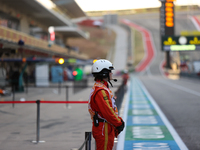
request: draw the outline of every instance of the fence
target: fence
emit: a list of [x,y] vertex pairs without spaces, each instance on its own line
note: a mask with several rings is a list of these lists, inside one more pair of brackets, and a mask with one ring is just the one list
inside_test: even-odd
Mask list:
[[[46,142],[44,141],[40,141],[40,105],[41,103],[56,104],[64,104],[62,103],[70,104],[68,103],[75,104],[86,104],[89,102],[87,101],[45,101],[38,100],[34,101],[6,101],[0,102],[0,104],[19,104],[36,103],[37,105],[37,113],[36,117],[37,115],[36,122],[36,140],[31,142],[35,143],[37,143],[35,144]],[[82,145],[78,150],[82,150],[85,144],[85,150],[91,150],[91,132],[85,132],[85,140]]]
[[[40,100],[32,101],[34,100],[26,101],[16,101],[15,98],[15,89],[13,92],[13,100],[11,101],[0,101],[0,104],[12,104],[14,109],[14,105],[16,104],[20,104],[35,103],[37,104],[37,108],[36,113],[37,111],[36,126],[36,140],[31,142],[36,143],[40,143],[45,141],[40,141],[40,105],[41,103],[50,104],[67,104],[65,105],[72,104],[86,104],[89,102],[87,101],[69,101],[68,96],[68,89],[71,88],[90,88],[93,86],[74,86],[76,85],[70,86],[61,86],[61,84],[58,84],[58,86],[54,86],[44,87],[47,88],[58,88],[59,93],[61,93],[61,88],[65,88],[66,90],[66,101],[46,101]],[[91,150],[91,132],[85,132],[85,140],[79,149],[80,150],[85,146],[86,150]],[[118,109],[120,109],[122,100],[123,100],[124,91],[124,86],[123,84],[118,88],[117,93],[117,97],[116,101]],[[28,93],[28,88],[27,86],[26,92]],[[36,88],[38,87],[32,86],[30,86]]]
[[[64,88],[65,88],[66,94],[65,93],[66,97],[66,101],[70,100],[69,99],[69,88],[73,88],[74,89],[74,93],[78,92],[86,88],[91,88],[94,86],[88,86],[88,84],[87,80],[83,80],[83,82],[74,82],[74,85],[64,85],[62,86],[60,82],[56,85],[50,86],[38,86],[26,84],[25,88],[23,89],[25,89],[25,93],[28,94],[29,90],[29,88],[56,88],[58,89],[58,93],[61,94],[61,89]],[[124,93],[125,91],[124,90],[125,86],[122,84],[119,86],[113,86],[114,88],[118,88],[116,93],[115,91],[115,93],[117,97],[116,102],[117,100],[116,104],[117,102],[118,109],[120,109],[120,105],[123,99]],[[15,101],[15,94],[16,92],[15,87],[12,87],[12,100]],[[14,104],[13,102],[13,108],[14,106],[15,102]],[[66,104],[68,104],[67,102]]]

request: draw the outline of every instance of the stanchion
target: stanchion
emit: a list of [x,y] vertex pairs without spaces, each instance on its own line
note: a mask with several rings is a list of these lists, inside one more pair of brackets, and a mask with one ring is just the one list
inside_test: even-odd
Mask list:
[[37,144],[38,143],[43,143],[46,141],[40,141],[40,100],[38,100],[36,101],[37,107],[37,116],[36,129],[36,141],[32,141],[32,142]]
[[[15,100],[15,86],[13,86],[12,90],[13,94],[13,98],[12,100],[14,103]],[[14,104],[13,102],[12,105],[13,109],[14,108]]]
[[26,87],[26,94],[28,94],[28,82],[27,80]]
[[58,85],[58,93],[61,94],[61,82],[59,82]]
[[[86,144],[85,144],[85,150],[91,150],[91,132],[85,132],[85,139],[87,139],[86,141]],[[88,139],[87,138],[88,138]]]
[[[68,91],[68,86],[66,86],[66,102],[68,101],[69,92]],[[69,103],[66,103],[66,107],[66,108],[70,108],[71,107],[67,104]]]
[[[76,104],[86,104],[89,102],[87,101],[68,101],[68,98],[67,101],[39,101],[41,100],[33,101],[15,101],[13,97],[13,101],[0,101],[0,104],[16,104],[14,103],[21,104],[36,103],[37,105],[37,113],[36,130],[36,141],[32,141],[32,143],[36,143],[36,144],[40,143],[44,143],[46,141],[40,141],[40,103],[57,104],[62,104],[64,103],[69,104],[67,103]],[[82,150],[82,149],[86,143],[86,150],[91,150],[91,132],[86,132],[85,135],[85,140],[80,150]]]
[[85,132],[85,140],[79,149],[74,149],[76,148],[72,149],[70,150],[82,150],[85,144],[85,150],[91,150],[91,132]]

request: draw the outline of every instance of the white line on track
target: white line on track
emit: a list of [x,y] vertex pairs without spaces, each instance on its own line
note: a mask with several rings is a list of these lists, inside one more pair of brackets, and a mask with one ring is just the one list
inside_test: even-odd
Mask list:
[[171,83],[165,81],[157,80],[159,82],[167,85],[172,87],[183,91],[189,93],[200,97],[200,93],[196,91],[192,90],[188,88],[183,87],[175,84]]

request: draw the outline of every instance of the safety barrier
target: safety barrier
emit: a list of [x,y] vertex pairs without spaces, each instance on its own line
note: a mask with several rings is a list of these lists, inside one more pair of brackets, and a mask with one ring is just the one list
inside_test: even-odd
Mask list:
[[[61,94],[61,89],[63,88],[67,89],[65,90],[66,92],[66,101],[70,100],[69,99],[69,88],[74,88],[74,92],[78,92],[77,91],[78,88],[80,92],[80,88],[91,88],[94,86],[87,86],[81,85],[83,86],[79,85],[80,86],[74,85],[69,86],[71,85],[63,85],[62,87],[61,83],[58,83],[58,85],[48,86],[30,86],[30,85],[25,87],[25,93],[28,94],[29,88],[56,88],[58,89],[58,93]],[[15,101],[15,95],[16,91],[14,86],[12,89],[13,89],[12,92],[12,101]],[[120,87],[124,85],[122,85],[119,87],[120,86],[112,86],[115,87],[122,88]],[[13,107],[14,109],[14,104],[16,103],[13,103]],[[124,92],[123,90],[122,94]],[[67,102],[66,104],[68,104]],[[121,92],[120,93],[121,95]],[[118,95],[119,97],[119,94]],[[120,102],[121,104],[121,101]]]
[[[26,86],[25,91],[26,94],[28,94],[28,88],[56,88],[58,89],[58,93],[61,94],[61,88],[65,88],[66,90],[66,101],[58,101],[61,103],[66,103],[67,105],[70,103],[66,102],[69,100],[69,88],[92,88],[92,86],[72,86],[74,85],[70,86],[61,86],[61,83],[58,83],[57,87],[56,85],[54,86],[38,86],[40,87],[36,86]],[[16,92],[15,87],[12,87],[12,103],[13,101],[12,105],[13,109],[15,105],[14,106],[15,102],[15,94]],[[52,103],[52,101],[47,101],[50,103]],[[56,103],[58,102],[57,100]]]
[[[37,110],[36,127],[36,140],[31,142],[35,143],[37,143],[35,144],[46,142],[44,141],[40,141],[40,103],[57,104],[70,104],[68,103],[73,104],[86,104],[89,102],[87,101],[45,101],[38,100],[34,101],[0,101],[0,104],[25,104],[36,103],[37,105]],[[81,146],[78,150],[82,150],[85,144],[85,150],[91,150],[91,132],[85,132],[85,140]]]
[[[61,91],[61,88],[66,88],[66,101],[58,101],[40,100],[32,101],[34,100],[24,101],[16,101],[15,98],[15,89],[13,92],[13,100],[11,101],[0,101],[0,104],[12,104],[14,109],[14,104],[25,104],[36,103],[37,105],[37,112],[36,129],[36,140],[31,142],[38,144],[36,143],[41,143],[46,141],[40,141],[40,103],[57,104],[67,104],[65,105],[72,104],[86,104],[89,102],[87,101],[68,101],[68,89],[71,88],[77,87],[80,88],[91,88],[92,86],[73,86],[61,86],[61,84],[58,84],[58,86],[46,86],[42,87],[30,86],[28,87],[37,88],[58,88],[58,92],[60,95]],[[116,103],[119,110],[123,99],[123,98],[125,90],[124,88],[125,88],[123,84],[119,86],[117,86],[118,88],[117,92],[116,94],[117,96]],[[91,150],[91,132],[85,132],[85,140],[81,146],[78,150],[82,150],[82,149],[84,146],[85,145],[86,150]],[[27,92],[25,93],[28,93],[28,89],[27,87]]]
[[82,150],[82,149],[84,146],[85,144],[85,150],[91,150],[91,138],[92,132],[85,132],[85,141],[84,142],[78,150]]

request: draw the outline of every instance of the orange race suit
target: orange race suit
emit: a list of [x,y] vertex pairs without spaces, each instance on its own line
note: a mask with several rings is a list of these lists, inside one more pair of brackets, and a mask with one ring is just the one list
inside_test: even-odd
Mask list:
[[[118,116],[118,112],[112,92],[108,87],[108,83],[106,81],[102,81],[98,80],[100,81],[96,81],[91,91],[89,100],[88,105],[88,110],[91,116],[92,121],[93,119],[92,133],[96,143],[97,150],[112,150],[112,148],[114,144],[114,138],[118,136],[119,132],[118,127],[123,125],[124,127],[124,123],[121,117]],[[98,126],[95,126],[94,120],[95,112],[98,113],[99,123],[98,121]]]

